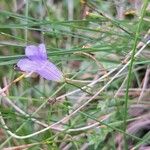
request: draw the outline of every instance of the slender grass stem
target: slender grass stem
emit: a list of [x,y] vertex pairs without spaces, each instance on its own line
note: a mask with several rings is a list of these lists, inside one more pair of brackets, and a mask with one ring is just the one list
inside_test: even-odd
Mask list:
[[144,3],[141,14],[141,18],[138,25],[135,37],[135,39],[132,51],[130,64],[129,65],[129,69],[127,83],[125,98],[125,102],[124,113],[124,149],[127,150],[128,150],[127,135],[126,137],[125,131],[126,133],[127,124],[128,108],[129,95],[127,94],[129,94],[129,90],[131,82],[132,70],[133,65],[136,51],[136,47],[137,45],[138,39],[140,32],[143,20],[143,18],[145,13],[146,7],[147,9],[148,0],[144,0]]
[[29,8],[28,10],[29,6],[29,1],[27,0],[26,1],[25,13],[26,21],[25,34],[25,40],[27,45],[28,41],[28,25],[27,27],[28,23],[28,14]]

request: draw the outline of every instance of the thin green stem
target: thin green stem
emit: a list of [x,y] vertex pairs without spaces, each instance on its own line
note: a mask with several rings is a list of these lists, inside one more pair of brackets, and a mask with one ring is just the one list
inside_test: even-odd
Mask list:
[[131,61],[129,65],[129,69],[127,83],[125,98],[125,102],[124,115],[124,149],[127,150],[128,150],[127,139],[126,132],[127,124],[128,108],[129,95],[127,94],[129,94],[129,90],[131,81],[132,71],[134,61],[136,49],[137,44],[140,31],[142,25],[143,19],[145,13],[146,7],[147,9],[148,0],[144,0],[144,4],[141,12],[141,18],[138,25],[135,37],[135,41],[134,43],[132,52],[131,57]]
[[29,5],[28,6],[29,1],[27,0],[26,0],[26,4],[25,13],[26,21],[25,34],[25,40],[27,45],[28,37],[28,25],[27,27],[28,23],[28,13],[29,9],[28,11]]

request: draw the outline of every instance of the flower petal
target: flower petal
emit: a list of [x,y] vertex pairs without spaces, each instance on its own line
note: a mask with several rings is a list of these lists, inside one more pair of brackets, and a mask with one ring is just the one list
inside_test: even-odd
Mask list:
[[27,46],[25,50],[25,54],[29,59],[33,60],[37,59],[41,59],[46,60],[47,58],[46,49],[44,44],[40,44],[39,46],[35,46],[33,45]]
[[38,49],[40,54],[43,59],[47,59],[47,56],[45,44],[39,44]]
[[35,72],[36,69],[37,71],[37,63],[35,63],[35,62],[30,60],[27,58],[23,58],[19,60],[17,64],[17,65],[21,71],[30,72]]
[[63,76],[61,71],[52,63],[48,61],[47,60],[43,66],[42,64],[42,68],[41,66],[37,71],[36,69],[36,73],[37,73],[43,77],[44,78],[48,80],[51,80],[58,81],[58,82],[63,80]]
[[31,60],[27,58],[22,58],[24,59],[19,60],[17,64],[17,65],[20,69],[21,70],[27,72],[34,72],[38,74],[44,78],[48,80],[61,81],[62,81],[63,77],[62,72],[52,63],[47,60],[46,61],[44,60]]

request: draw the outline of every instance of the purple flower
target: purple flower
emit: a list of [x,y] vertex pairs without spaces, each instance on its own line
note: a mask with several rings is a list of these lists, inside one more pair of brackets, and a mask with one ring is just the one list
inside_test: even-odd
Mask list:
[[19,60],[17,64],[17,68],[18,66],[21,71],[23,71],[29,73],[33,72],[38,74],[44,78],[48,80],[51,80],[58,81],[58,82],[63,80],[63,76],[61,71],[52,63],[49,60],[48,62],[47,56],[46,49],[44,44],[41,44],[38,46],[31,45],[26,47],[25,52],[26,57]]

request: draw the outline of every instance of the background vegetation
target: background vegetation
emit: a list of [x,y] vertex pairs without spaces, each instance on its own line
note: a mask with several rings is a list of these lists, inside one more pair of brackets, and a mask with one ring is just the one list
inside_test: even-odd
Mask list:
[[[133,149],[143,150],[150,149],[150,131],[149,133],[150,125],[150,88],[150,51],[149,53],[150,33],[149,27],[150,19],[150,4],[148,0],[45,0],[0,0],[0,83],[1,89],[5,88],[5,92],[1,90],[0,95],[1,104],[0,107],[0,149],[8,150],[25,149],[35,150],[39,149],[66,150],[88,150]],[[6,87],[23,73],[14,69],[14,66],[20,58],[24,57],[24,50],[26,45],[37,45],[41,43],[45,43],[50,61],[57,65],[63,73],[65,77],[71,79],[66,82],[60,83],[45,80],[38,76],[34,77],[24,78],[7,88]]]

